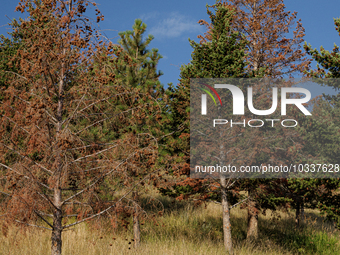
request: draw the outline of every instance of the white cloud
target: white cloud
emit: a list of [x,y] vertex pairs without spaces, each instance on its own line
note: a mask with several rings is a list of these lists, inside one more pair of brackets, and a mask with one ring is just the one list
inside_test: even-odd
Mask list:
[[153,12],[152,12],[145,14],[141,15],[140,18],[143,22],[145,22],[149,20],[153,20],[157,19],[162,15],[157,11]]
[[201,27],[196,21],[178,13],[172,13],[168,15],[168,17],[158,22],[155,26],[151,26],[149,33],[155,36],[155,38],[173,38],[180,37],[181,35],[190,33],[195,32],[201,32]]

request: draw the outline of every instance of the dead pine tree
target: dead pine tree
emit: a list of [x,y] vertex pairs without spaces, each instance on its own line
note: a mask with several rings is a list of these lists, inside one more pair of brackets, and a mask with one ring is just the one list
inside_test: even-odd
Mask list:
[[[305,30],[302,25],[301,20],[297,20],[297,12],[292,12],[285,10],[284,0],[220,0],[218,3],[235,12],[231,25],[235,30],[243,34],[247,40],[245,50],[247,62],[247,71],[257,77],[265,76],[268,77],[279,77],[291,75],[297,72],[303,72],[309,65],[310,61],[305,57],[305,53],[302,49],[302,44]],[[256,201],[260,183],[256,181],[247,183],[248,187],[244,186],[245,191],[247,191],[250,199],[248,205],[248,224],[247,239],[257,239],[258,235],[258,216],[262,206]],[[208,22],[200,19],[199,23],[207,27],[207,32],[202,36],[198,36],[201,40],[201,44],[212,40],[214,24]],[[262,187],[269,187],[261,181]],[[293,31],[293,35],[288,35],[289,31]]]
[[[141,93],[138,89],[126,87],[106,71],[108,67],[104,65],[100,66],[101,59],[110,56],[113,61],[120,48],[109,43],[105,45],[84,14],[88,5],[97,6],[92,1],[74,0],[21,0],[16,10],[29,13],[27,19],[15,23],[14,32],[19,35],[21,45],[7,65],[15,65],[17,71],[7,82],[0,106],[0,168],[4,174],[5,184],[0,187],[3,196],[2,207],[8,222],[47,229],[51,231],[51,255],[59,255],[62,251],[62,232],[66,229],[108,213],[118,204],[131,195],[138,185],[151,175],[157,155],[158,147],[156,139],[145,130],[139,128],[139,133],[134,132],[134,127],[143,121],[150,124],[151,120],[160,110],[159,102],[146,93]],[[104,203],[97,200],[103,180],[117,176],[125,186],[124,192],[120,192],[115,200]],[[97,22],[104,18],[96,8]],[[68,222],[69,217],[76,217],[72,224]],[[129,178],[134,175],[140,178]]]

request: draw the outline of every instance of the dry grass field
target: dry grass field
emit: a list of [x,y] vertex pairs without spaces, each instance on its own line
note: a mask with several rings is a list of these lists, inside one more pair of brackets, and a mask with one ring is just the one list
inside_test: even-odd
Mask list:
[[[132,240],[133,236],[132,230],[114,230],[104,219],[101,225],[95,224],[83,224],[63,233],[63,255],[135,254],[142,255],[160,254],[164,255],[181,254],[209,255],[216,254],[226,254],[222,242],[222,227],[221,210],[218,204],[208,204],[206,208],[202,206],[196,207],[186,202],[179,202],[171,203],[170,199],[160,197],[165,207],[165,212],[163,216],[157,216],[156,222],[147,221],[141,226],[142,232],[142,243],[139,249],[135,251]],[[294,212],[278,212],[274,217],[270,211],[265,215],[259,215],[259,227],[260,233],[259,240],[255,243],[249,243],[245,240],[246,234],[246,211],[235,207],[232,211],[232,229],[235,251],[237,255],[262,254],[340,254],[340,232],[336,230],[320,216],[316,210],[306,210],[304,227],[298,230],[294,226]],[[0,254],[7,255],[33,255],[50,253],[50,232],[44,229],[11,227],[0,232]]]

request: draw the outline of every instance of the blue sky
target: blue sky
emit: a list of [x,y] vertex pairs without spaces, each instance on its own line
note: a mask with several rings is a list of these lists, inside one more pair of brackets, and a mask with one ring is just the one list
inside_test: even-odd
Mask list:
[[[148,0],[140,1],[131,0],[125,1],[99,0],[97,2],[100,10],[105,15],[105,20],[100,23],[100,28],[113,42],[117,42],[118,38],[118,32],[131,29],[135,19],[140,18],[143,22],[147,24],[147,33],[153,34],[155,38],[151,44],[151,48],[158,48],[160,53],[163,57],[159,63],[158,69],[163,71],[164,75],[159,80],[165,85],[171,82],[177,85],[181,66],[190,62],[192,49],[188,42],[188,38],[198,41],[197,35],[205,33],[205,28],[196,23],[201,19],[209,20],[206,11],[206,4],[214,4],[216,0],[189,0],[155,1]],[[301,19],[306,31],[305,41],[311,44],[313,48],[319,48],[322,44],[326,50],[332,50],[334,43],[340,45],[340,38],[337,32],[334,28],[333,18],[340,17],[340,0],[329,0],[325,1],[315,0],[301,1],[303,0],[286,0],[284,2],[287,11],[298,11],[298,19]],[[22,14],[13,11],[18,3],[14,0],[2,1],[0,13],[0,25],[6,25],[9,21],[6,15],[10,18],[18,17]],[[0,26],[0,34],[5,34],[8,30],[8,26]],[[94,9],[87,12],[90,17],[94,15]]]

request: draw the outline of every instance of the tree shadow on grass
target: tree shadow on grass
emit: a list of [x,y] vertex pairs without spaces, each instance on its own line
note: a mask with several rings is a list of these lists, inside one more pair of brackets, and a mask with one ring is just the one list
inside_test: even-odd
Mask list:
[[312,213],[307,213],[306,217],[311,217],[312,221],[307,219],[303,225],[297,228],[293,217],[276,220],[268,218],[260,218],[259,223],[259,228],[260,234],[258,242],[268,241],[268,242],[283,248],[294,254],[339,254],[339,239],[335,234],[330,231],[324,231],[326,230],[320,222],[320,217]]

